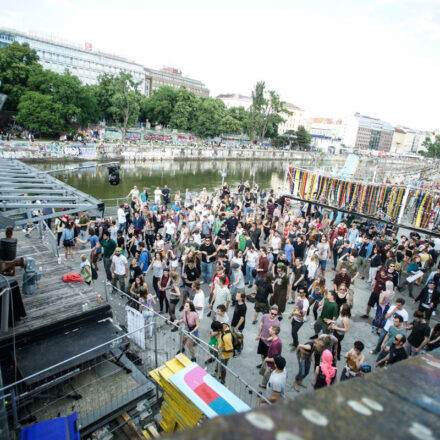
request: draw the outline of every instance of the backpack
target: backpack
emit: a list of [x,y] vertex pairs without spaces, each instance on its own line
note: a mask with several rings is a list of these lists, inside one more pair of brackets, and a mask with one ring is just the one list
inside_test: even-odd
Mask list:
[[[227,331],[223,334],[225,334],[231,333],[232,338],[232,342],[234,350],[234,351],[239,349],[242,347],[243,343],[243,335],[240,331],[233,329],[235,328],[229,328],[231,329]],[[223,336],[225,335],[221,335],[223,340]]]
[[98,278],[98,273],[96,269],[92,266],[91,268],[92,280],[97,280]]

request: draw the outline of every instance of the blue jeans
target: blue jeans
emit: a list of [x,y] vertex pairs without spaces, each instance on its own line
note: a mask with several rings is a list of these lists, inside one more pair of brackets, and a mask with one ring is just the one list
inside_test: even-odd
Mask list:
[[122,223],[119,223],[118,232],[120,232],[124,233],[126,228],[126,222]]
[[375,351],[379,352],[381,351],[381,347],[382,343],[386,336],[388,332],[383,329],[382,328],[382,332],[380,334],[377,345],[376,346]]
[[201,263],[201,267],[202,281],[206,283],[210,283],[211,280],[213,275],[213,263],[206,263],[202,261]]
[[299,382],[303,380],[309,373],[311,365],[311,355],[305,355],[298,351],[297,356],[297,357],[299,369],[298,373],[295,378],[295,381]]
[[151,338],[153,334],[154,320],[154,312],[152,311],[147,310],[143,310],[142,313],[143,316],[145,321],[147,322],[147,326],[150,339]]
[[246,270],[245,283],[252,285],[254,284],[254,278],[252,274],[252,272],[255,268],[248,265],[246,265]]

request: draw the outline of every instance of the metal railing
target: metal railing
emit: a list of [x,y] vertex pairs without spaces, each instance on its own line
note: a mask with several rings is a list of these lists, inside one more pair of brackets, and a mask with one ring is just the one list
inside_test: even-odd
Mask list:
[[[256,407],[259,403],[259,398],[262,398],[266,403],[271,404],[269,400],[241,377],[231,368],[221,362],[221,352],[215,347],[210,346],[207,342],[200,338],[190,334],[184,329],[172,322],[167,318],[151,309],[154,315],[155,330],[153,335],[155,347],[154,353],[150,352],[141,352],[137,354],[144,360],[146,364],[151,364],[153,360],[151,356],[157,357],[159,365],[174,357],[182,348],[182,339],[184,335],[190,339],[193,344],[195,357],[198,364],[202,366],[211,374],[219,378],[221,369],[225,369],[227,373],[226,376],[225,386],[251,407]],[[121,325],[126,326],[126,317],[125,308],[127,301],[133,302],[140,306],[142,304],[126,293],[114,286],[106,280],[104,283],[107,301],[111,304],[115,320]],[[179,331],[171,332],[174,326]]]
[[38,226],[40,237],[44,246],[51,251],[59,259],[59,249],[56,236],[54,235],[53,231],[49,228],[47,224],[44,220],[39,220]]

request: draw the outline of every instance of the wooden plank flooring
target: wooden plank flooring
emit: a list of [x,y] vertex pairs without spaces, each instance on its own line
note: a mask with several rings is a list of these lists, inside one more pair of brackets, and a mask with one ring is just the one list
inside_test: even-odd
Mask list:
[[[17,258],[31,256],[35,259],[35,267],[41,274],[41,278],[37,283],[34,295],[22,295],[27,315],[14,325],[16,335],[26,331],[59,321],[82,312],[84,303],[87,303],[88,311],[103,305],[98,303],[98,294],[102,295],[103,303],[105,298],[102,280],[104,276],[104,270],[99,270],[100,281],[89,286],[85,283],[64,283],[60,277],[70,272],[79,273],[80,263],[80,257],[81,253],[90,254],[89,248],[82,250],[74,250],[75,261],[65,261],[62,246],[59,251],[62,256],[61,264],[58,264],[57,258],[51,251],[47,249],[39,238],[39,234],[37,230],[31,233],[31,238],[26,238],[22,232],[15,231],[14,235],[18,240]],[[19,284],[22,292],[23,268],[17,268],[15,278]],[[9,332],[0,334],[0,340],[7,337],[11,334],[11,329]]]

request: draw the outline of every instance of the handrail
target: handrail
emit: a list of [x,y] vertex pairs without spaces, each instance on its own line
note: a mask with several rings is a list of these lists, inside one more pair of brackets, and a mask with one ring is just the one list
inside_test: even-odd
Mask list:
[[[174,326],[178,328],[178,330],[184,333],[197,344],[199,345],[202,350],[206,352],[211,356],[213,350],[221,354],[221,351],[211,346],[207,343],[199,338],[194,336],[190,334],[179,326],[163,316],[151,309],[149,311],[153,312],[155,316],[160,317],[162,320],[167,321]],[[236,373],[232,370],[226,365],[222,363],[220,359],[213,355],[214,362],[215,360],[221,367],[225,369],[232,375],[237,379],[248,389],[264,400],[268,404],[272,404],[267,398],[244,380]],[[118,292],[118,293],[123,295],[140,305],[143,305],[141,303],[118,288],[106,280],[104,282],[105,287],[110,286]],[[202,344],[209,347],[208,350],[199,344]]]

